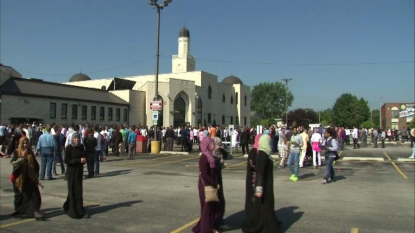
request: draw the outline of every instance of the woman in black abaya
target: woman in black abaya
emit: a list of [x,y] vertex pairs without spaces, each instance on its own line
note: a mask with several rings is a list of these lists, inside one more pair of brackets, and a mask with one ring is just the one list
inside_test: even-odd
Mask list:
[[280,223],[275,216],[274,207],[273,175],[274,161],[270,155],[271,149],[271,138],[267,135],[256,135],[254,148],[250,152],[248,158],[246,188],[245,213],[245,219],[242,226],[242,231],[245,233],[276,233],[280,232]]
[[67,169],[66,174],[68,189],[68,194],[67,199],[63,206],[64,211],[69,217],[74,218],[90,218],[89,214],[85,210],[83,206],[83,167],[86,162],[86,156],[83,145],[79,143],[81,141],[79,133],[75,132],[72,136],[72,143],[68,145],[65,151],[65,162],[67,165]]

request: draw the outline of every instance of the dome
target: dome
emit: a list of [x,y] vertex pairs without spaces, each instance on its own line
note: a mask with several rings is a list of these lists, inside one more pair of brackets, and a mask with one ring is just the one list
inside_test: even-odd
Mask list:
[[190,34],[189,30],[185,27],[184,27],[180,30],[179,35],[179,37],[185,37],[190,38]]
[[90,80],[92,79],[88,76],[84,74],[80,73],[78,74],[76,74],[71,77],[69,81],[70,82],[86,81]]
[[232,75],[230,76],[229,76],[223,79],[222,84],[229,85],[231,86],[235,84],[239,84],[243,85],[242,79],[241,81],[238,77]]

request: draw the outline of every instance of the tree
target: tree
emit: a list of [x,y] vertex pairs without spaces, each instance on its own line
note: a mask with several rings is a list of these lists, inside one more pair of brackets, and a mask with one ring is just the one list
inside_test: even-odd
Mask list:
[[348,93],[341,95],[336,101],[333,107],[333,121],[334,125],[339,126],[343,126],[347,128],[350,128],[354,126],[360,126],[364,122],[370,119],[370,109],[367,101],[362,98],[360,99],[353,95]]
[[373,122],[371,120],[367,120],[369,121],[366,121],[360,124],[360,128],[364,128],[369,129],[373,128],[375,126]]
[[[318,122],[318,116],[316,112],[312,109],[304,109],[300,108],[298,109],[292,110],[288,112],[288,125],[290,125],[295,126],[293,125],[299,126],[301,125],[305,127],[308,127],[310,123],[314,123]],[[285,120],[285,115],[284,118]]]
[[[261,83],[253,87],[251,94],[251,111],[255,111],[258,116],[261,120],[266,120],[267,123],[270,124],[274,123],[276,118],[280,118],[286,111],[286,86],[279,82],[275,82],[271,83],[266,81],[265,83]],[[287,94],[287,98],[288,108],[292,104],[294,97],[292,93],[288,90]]]
[[380,119],[380,112],[377,108],[376,110],[372,110],[371,113],[371,118],[372,116],[371,120],[373,124],[373,127],[379,127]]
[[333,122],[333,109],[329,108],[319,112],[319,114],[320,122],[317,122],[322,124],[324,125],[327,125],[332,122]]

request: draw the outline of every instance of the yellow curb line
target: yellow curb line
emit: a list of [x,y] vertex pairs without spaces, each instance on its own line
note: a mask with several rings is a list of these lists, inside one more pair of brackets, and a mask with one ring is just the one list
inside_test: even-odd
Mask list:
[[21,221],[8,224],[0,226],[0,230],[2,228],[4,228],[16,225],[22,224],[28,222],[34,221],[36,219],[32,218],[34,219],[29,219]]
[[[406,179],[408,179],[408,178],[401,170],[395,163],[396,162],[392,162],[392,164],[399,173]],[[389,159],[388,160],[392,161],[392,160],[389,155],[385,152],[384,151],[385,156]]]
[[176,228],[178,229],[172,231],[171,233],[179,233],[184,230],[190,226],[194,224],[198,221],[199,221],[199,218],[196,219],[192,221],[193,222],[187,223],[188,224],[181,226],[180,228]]
[[229,165],[224,168],[225,169],[232,167],[241,165],[248,162],[245,161],[243,162],[241,162],[233,165]]
[[357,228],[352,228],[351,231],[351,233],[359,233],[359,229]]
[[180,160],[171,161],[163,163],[157,164],[149,164],[151,165],[145,164],[139,164],[141,165],[145,165],[141,167],[149,167],[168,164],[179,162],[188,160],[195,159],[199,158],[201,156],[196,156],[198,157],[194,157]]

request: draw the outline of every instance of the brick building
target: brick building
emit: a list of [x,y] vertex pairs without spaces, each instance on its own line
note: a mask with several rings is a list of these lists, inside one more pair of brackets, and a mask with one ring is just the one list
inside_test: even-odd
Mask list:
[[414,119],[415,115],[415,103],[385,103],[381,108],[381,116],[382,128],[401,129],[403,128],[401,127],[407,127],[409,122],[410,122]]

